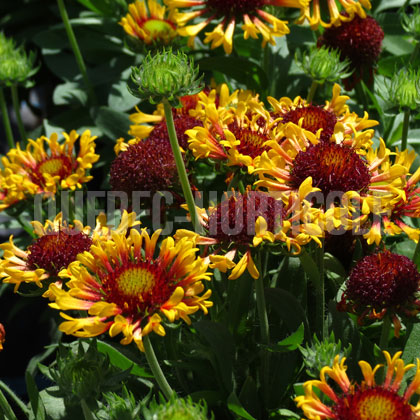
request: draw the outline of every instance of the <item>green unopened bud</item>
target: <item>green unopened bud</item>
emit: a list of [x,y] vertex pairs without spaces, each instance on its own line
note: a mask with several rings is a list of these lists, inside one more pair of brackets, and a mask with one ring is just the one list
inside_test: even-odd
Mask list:
[[[173,395],[167,403],[158,404],[153,400],[148,409],[144,409],[143,412],[145,420],[208,420],[207,409],[205,402],[196,403],[192,402],[191,398],[189,397],[185,399],[179,398]],[[213,416],[211,416],[212,420]]]
[[106,405],[101,408],[96,415],[99,420],[134,420],[138,418],[141,407],[141,403],[138,403],[132,393],[128,391],[124,385],[122,392],[122,396],[115,393],[109,392],[104,394],[103,396],[106,401]]
[[307,345],[306,348],[300,347],[299,349],[303,356],[305,365],[307,369],[306,370],[309,376],[316,378],[318,378],[322,368],[326,366],[332,366],[335,356],[340,354],[340,357],[347,357],[351,351],[351,345],[341,351],[341,340],[336,341],[333,331],[329,337],[320,342],[315,334],[312,345]]
[[203,87],[202,80],[202,76],[198,78],[199,68],[195,67],[193,61],[189,61],[187,55],[181,52],[173,53],[170,49],[153,55],[149,53],[139,68],[133,67],[131,78],[136,88],[128,88],[131,94],[142,99],[147,99],[153,104],[161,103],[166,99],[173,107],[181,107],[180,97],[188,95],[193,95],[201,91]]
[[412,7],[412,11],[409,15],[404,11],[401,15],[401,24],[404,30],[415,37],[417,41],[420,41],[420,10],[418,6]]
[[322,46],[321,48],[314,47],[307,53],[302,53],[298,49],[295,55],[295,61],[299,68],[315,82],[322,84],[327,81],[332,82],[349,77],[353,71],[350,68],[350,61],[347,59],[341,60],[339,51]]
[[399,72],[394,74],[391,80],[387,85],[387,89],[385,91],[384,99],[388,102],[389,108],[398,107],[400,111],[404,111],[406,109],[416,110],[420,102],[420,73],[412,69],[402,68]]
[[52,379],[58,386],[57,394],[62,397],[66,406],[80,406],[80,400],[83,399],[88,403],[95,404],[103,392],[119,389],[121,386],[121,381],[127,378],[130,372],[126,371],[121,371],[111,365],[108,356],[99,352],[96,345],[96,341],[93,340],[88,347],[79,340],[78,347],[60,345],[56,361],[49,368],[49,373]]
[[0,34],[0,86],[22,85],[29,88],[32,84],[30,79],[38,70],[40,68],[35,66],[35,53],[31,51],[28,55],[22,47],[16,47],[14,41],[6,38],[3,34]]

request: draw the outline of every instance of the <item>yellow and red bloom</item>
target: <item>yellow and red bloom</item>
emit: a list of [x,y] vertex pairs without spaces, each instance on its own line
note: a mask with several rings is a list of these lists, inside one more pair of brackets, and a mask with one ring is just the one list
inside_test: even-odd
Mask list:
[[[0,172],[0,184],[2,201],[0,205],[0,211],[18,202],[36,194],[41,194],[48,196],[55,194],[58,189],[68,189],[75,190],[93,178],[86,173],[98,159],[99,155],[95,154],[95,137],[91,136],[89,130],[85,131],[79,139],[79,135],[73,130],[68,134],[63,132],[64,142],[60,143],[56,132],[48,138],[44,136],[34,141],[29,138],[26,150],[21,149],[18,143],[16,148],[10,150],[2,160],[3,168]],[[78,140],[78,153],[75,155],[75,145]]]
[[[362,18],[366,17],[365,9],[370,11],[371,7],[370,0],[337,0],[325,0],[328,6],[329,16],[327,20],[322,17],[321,12],[322,8],[320,2],[324,3],[324,0],[312,0],[301,12],[301,16],[298,21],[298,23],[303,23],[307,20],[309,22],[311,29],[316,30],[321,25],[325,27],[338,26],[343,22],[351,21],[356,15]],[[347,13],[347,14],[340,13],[341,10]]]
[[346,283],[346,287],[338,306],[339,310],[350,312],[358,315],[358,321],[361,325],[365,319],[382,319],[388,315],[393,322],[396,336],[398,336],[401,325],[397,315],[404,316],[415,316],[420,310],[420,301],[418,297],[420,286],[420,275],[415,264],[408,257],[386,251],[366,256],[355,265]]
[[[79,220],[74,220],[73,224],[69,224],[61,218],[63,214],[59,213],[53,221],[47,220],[44,225],[37,221],[32,222],[34,232],[37,237],[25,250],[18,248],[13,241],[13,235],[10,236],[9,241],[0,245],[4,252],[3,256],[0,260],[0,276],[4,283],[15,284],[15,293],[22,283],[33,283],[42,288],[45,282],[55,281],[61,287],[61,281],[58,277],[58,273],[76,259],[78,254],[90,249],[91,245],[97,241],[109,239],[111,226],[107,226],[106,216],[102,214],[98,216],[96,226],[93,231],[89,226],[84,226]],[[138,224],[135,220],[135,214],[124,212],[119,226],[114,229],[120,233],[126,233],[129,228]]]
[[[324,234],[317,223],[317,210],[310,207],[309,203],[305,202],[302,196],[306,194],[304,184],[299,192],[300,196],[292,195],[283,201],[259,191],[248,191],[243,194],[236,192],[213,208],[206,209],[197,209],[202,224],[206,231],[206,237],[187,230],[178,230],[175,236],[179,238],[186,237],[193,239],[197,245],[214,246],[214,251],[209,253],[207,248],[204,253],[209,258],[211,268],[216,268],[223,272],[231,270],[228,279],[236,279],[241,276],[246,269],[255,280],[259,277],[259,272],[253,260],[252,253],[261,243],[278,245],[282,243],[295,255],[300,253],[302,245],[306,244],[313,240],[321,246],[319,238]],[[239,254],[239,262],[234,261]]]
[[[359,117],[355,112],[351,112],[347,104],[349,97],[345,95],[341,95],[341,89],[338,84],[334,84],[331,101],[326,101],[324,106],[311,104],[299,96],[293,99],[286,97],[281,98],[278,100],[272,97],[267,97],[273,109],[272,114],[273,118],[280,118],[279,122],[283,123],[292,122],[298,125],[304,129],[314,134],[319,133],[320,140],[346,144],[352,136],[356,135],[358,147],[368,147],[372,144],[371,139],[374,133],[373,130],[365,130],[380,124],[376,121],[370,119],[366,111],[363,117]],[[354,138],[350,140],[354,143]]]
[[[320,371],[320,380],[311,380],[304,383],[304,394],[295,398],[297,405],[304,413],[307,420],[414,420],[420,418],[420,404],[412,405],[410,401],[413,395],[420,393],[420,360],[417,358],[417,366],[410,364],[405,365],[401,357],[402,352],[397,352],[392,358],[388,352],[384,351],[386,366],[379,364],[374,367],[364,361],[358,361],[364,379],[359,383],[350,380],[346,372],[345,358],[335,357],[332,367],[326,366]],[[400,388],[405,374],[415,367],[415,373],[410,383],[402,394]],[[381,368],[385,368],[385,379],[379,384],[374,380]],[[329,379],[333,380],[334,384],[329,385]],[[319,393],[325,398],[320,398]]]
[[[321,141],[313,134],[292,123],[288,123],[279,128],[282,132],[283,142],[271,141],[266,144],[271,149],[267,152],[263,152],[255,170],[260,178],[255,184],[260,188],[265,187],[269,192],[276,191],[288,193],[297,190],[304,181],[311,180],[313,186],[321,191],[324,204],[328,201],[329,194],[338,195],[340,202],[338,206],[332,201],[326,209],[321,202],[321,207],[328,219],[332,221],[334,227],[344,221],[337,219],[336,212],[344,209],[347,218],[355,211],[354,204],[358,204],[359,213],[353,221],[359,225],[365,220],[370,213],[379,215],[384,213],[391,208],[396,196],[402,195],[405,183],[403,178],[408,171],[407,167],[399,163],[392,163],[389,158],[391,152],[386,148],[384,143],[381,139],[379,149],[370,148],[366,150],[348,145]],[[381,238],[375,223],[365,235],[369,243],[379,243]],[[343,227],[350,229],[354,228],[354,224],[350,219],[346,219]]]
[[162,314],[171,322],[181,318],[189,324],[190,320],[189,316],[201,309],[205,314],[213,303],[207,299],[212,295],[210,290],[204,291],[202,280],[209,280],[211,274],[207,272],[207,265],[201,257],[196,257],[197,249],[191,240],[185,238],[175,242],[171,236],[163,240],[158,251],[157,244],[161,232],[156,230],[150,238],[145,228],[140,231],[132,229],[128,235],[111,232],[112,240],[102,241],[91,247],[90,251],[79,255],[77,260],[59,274],[65,280],[68,290],[62,290],[52,283],[49,290],[54,301],[50,306],[63,311],[74,310],[87,310],[88,316],[74,318],[64,313],[60,313],[66,320],[59,327],[62,332],[80,337],[93,337],[109,331],[111,337],[123,333],[122,344],[128,344],[134,341],[139,349],[143,351],[142,338],[153,331],[161,336],[165,335]]
[[166,12],[166,8],[154,0],[148,0],[147,3],[143,0],[138,0],[128,6],[129,13],[119,22],[123,27],[126,33],[132,37],[140,40],[148,45],[155,43],[161,43],[166,45],[172,42],[177,35],[177,26],[174,17],[176,10],[172,10],[168,15]]
[[[350,62],[350,67],[354,70],[353,74],[343,80],[347,90],[351,90],[360,80],[364,80],[369,86],[373,81],[373,70],[381,52],[384,33],[378,22],[372,16],[361,17],[356,15],[348,21],[343,22],[339,27],[333,26],[326,29],[318,40],[318,46],[324,46],[334,49],[338,49],[342,60],[348,59]],[[349,16],[346,14],[340,16]]]
[[[164,0],[170,9],[191,7],[192,11],[184,13],[177,13],[175,19],[180,27],[178,31],[180,35],[189,37],[188,46],[193,47],[195,38],[201,31],[209,25],[217,22],[216,26],[210,31],[205,33],[204,43],[211,43],[211,49],[216,48],[222,45],[226,54],[231,54],[233,47],[233,37],[236,25],[241,23],[245,39],[252,38],[257,39],[260,33],[263,39],[263,47],[268,43],[275,45],[274,37],[282,36],[290,32],[286,22],[263,10],[264,6],[303,8],[307,6],[308,0],[184,0]],[[194,25],[184,26],[190,21],[198,17],[205,19]]]

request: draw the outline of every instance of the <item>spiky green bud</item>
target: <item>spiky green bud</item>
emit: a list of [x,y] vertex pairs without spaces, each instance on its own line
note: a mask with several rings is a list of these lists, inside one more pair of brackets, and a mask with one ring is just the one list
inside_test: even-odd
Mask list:
[[130,393],[124,385],[121,396],[112,392],[108,392],[103,395],[106,403],[96,414],[97,420],[134,420],[140,418],[139,414],[143,403],[137,401],[131,392]]
[[201,91],[203,87],[202,82],[202,77],[198,76],[199,70],[189,58],[182,52],[173,53],[172,50],[165,50],[152,55],[149,53],[139,68],[133,67],[131,78],[136,88],[128,88],[131,94],[142,99],[147,99],[153,104],[161,103],[166,99],[173,107],[181,107],[180,97],[188,95],[193,95]]
[[420,72],[409,68],[402,68],[399,72],[395,73],[390,81],[386,85],[384,98],[388,105],[389,108],[398,107],[401,112],[407,109],[416,110],[420,103]]
[[128,377],[130,371],[121,371],[110,364],[109,357],[97,350],[96,340],[93,340],[88,347],[79,340],[78,346],[67,346],[60,344],[56,360],[49,368],[49,375],[54,382],[58,385],[57,395],[62,397],[66,406],[80,406],[80,400],[83,399],[88,403],[95,404],[103,392],[114,390],[121,388],[121,382]]
[[32,84],[30,79],[38,70],[40,68],[35,66],[35,53],[31,51],[28,56],[22,46],[18,47],[16,46],[14,41],[5,37],[4,34],[0,33],[0,86],[10,86],[19,84],[29,88]]
[[144,409],[143,413],[145,420],[208,420],[207,407],[205,402],[195,403],[189,397],[185,399],[176,397],[174,394],[168,402],[159,404],[153,400],[149,407]]
[[333,331],[330,336],[322,341],[319,341],[315,334],[311,345],[306,345],[306,348],[300,346],[299,349],[302,354],[308,375],[315,378],[318,378],[320,372],[323,367],[333,365],[333,361],[336,355],[340,355],[342,357],[347,357],[351,351],[351,345],[341,351],[341,340],[336,341]]
[[353,71],[350,68],[350,61],[347,59],[341,60],[339,51],[336,49],[331,49],[324,46],[319,48],[314,47],[307,53],[302,53],[298,49],[295,55],[295,60],[298,67],[308,76],[314,81],[320,84],[327,82],[332,82],[349,77]]
[[408,33],[414,36],[417,41],[420,41],[420,8],[417,6],[413,6],[411,14],[407,14],[405,10],[401,13],[401,24],[404,30]]

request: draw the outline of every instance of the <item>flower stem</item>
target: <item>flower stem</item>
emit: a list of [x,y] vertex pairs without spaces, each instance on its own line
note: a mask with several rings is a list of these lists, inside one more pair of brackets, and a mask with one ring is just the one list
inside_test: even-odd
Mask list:
[[[6,409],[6,407],[10,407],[2,391],[4,391],[10,398],[22,411],[28,418],[29,416],[28,410],[27,408],[23,401],[11,390],[4,382],[0,380],[0,399],[4,398],[1,402],[0,404],[0,408]],[[17,417],[12,417],[13,412],[9,413],[9,417],[5,417],[12,419]],[[2,411],[1,409],[0,412]]]
[[90,99],[93,104],[96,104],[96,98],[91,84],[87,74],[87,69],[76,38],[68,16],[67,11],[65,7],[64,0],[57,0],[57,2],[62,20],[72,49],[78,66],[82,76],[84,82],[89,94]]
[[308,103],[312,103],[313,99],[315,95],[315,93],[319,85],[319,83],[314,80],[312,80],[312,83],[307,97],[307,101]]
[[[257,265],[260,275],[255,281],[255,288],[258,316],[260,325],[261,341],[263,345],[268,346],[270,341],[269,327],[264,290],[264,281],[265,273],[262,269],[261,258],[261,252],[258,252],[257,257]],[[267,349],[262,349],[261,354],[261,363],[263,382],[262,380],[264,395],[267,395],[269,380],[269,373],[270,355]]]
[[180,181],[184,195],[195,231],[201,234],[203,233],[203,229],[200,223],[193,196],[187,175],[184,163],[180,149],[175,129],[172,112],[172,108],[168,101],[164,100],[163,103],[167,128],[171,146],[173,153]]
[[12,130],[9,117],[6,103],[3,90],[0,86],[0,108],[3,120],[3,123],[5,131],[8,144],[10,149],[14,148],[15,146]]
[[11,90],[12,102],[16,117],[17,121],[17,124],[22,143],[23,142],[27,140],[27,136],[23,123],[20,111],[20,103],[18,95],[18,90],[16,85],[12,85]]
[[416,264],[419,269],[420,267],[420,261],[417,260],[419,260],[420,252],[420,239],[417,243],[412,259],[412,261]]
[[389,316],[387,314],[383,319],[383,320],[380,339],[379,346],[382,351],[387,350],[388,346],[389,335],[391,324],[391,320]]
[[322,341],[326,338],[325,321],[325,287],[324,264],[324,244],[322,244],[322,247],[317,249],[316,258],[317,256],[317,264],[319,272],[319,282],[318,287],[316,291],[316,308],[317,330],[320,332]]
[[157,359],[148,335],[143,337],[143,343],[145,351],[146,358],[154,376],[158,384],[166,399],[169,400],[174,393],[174,392],[167,381]]
[[404,116],[402,133],[401,144],[401,150],[406,150],[407,148],[407,142],[409,125],[410,117],[410,109],[406,109],[404,112]]

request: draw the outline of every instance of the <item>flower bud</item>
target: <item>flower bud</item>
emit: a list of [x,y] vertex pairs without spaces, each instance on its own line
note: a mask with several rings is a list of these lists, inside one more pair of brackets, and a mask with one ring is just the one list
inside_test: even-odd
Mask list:
[[410,68],[402,68],[399,72],[394,74],[385,91],[386,93],[384,99],[388,102],[390,107],[399,107],[400,112],[406,109],[416,110],[420,102],[420,72],[414,70]]
[[194,63],[189,61],[187,55],[181,52],[173,53],[172,50],[165,50],[154,55],[148,54],[139,68],[133,67],[131,78],[136,88],[129,88],[132,95],[143,99],[147,99],[153,104],[161,103],[166,99],[173,107],[181,107],[180,96],[193,95],[201,91],[203,87],[202,80],[202,76],[198,77],[199,67],[194,67]]
[[208,420],[207,409],[205,402],[194,403],[190,397],[184,399],[174,396],[166,403],[157,404],[155,400],[150,404],[149,408],[145,408],[143,412],[145,420]]
[[312,80],[322,84],[327,81],[332,82],[346,78],[353,72],[349,68],[350,61],[346,59],[340,61],[340,54],[338,50],[329,48],[323,46],[319,48],[312,48],[309,53],[303,53],[302,56],[299,50],[296,52],[295,59],[298,67],[302,69],[305,74],[309,76]]
[[418,41],[420,41],[420,9],[417,5],[412,8],[412,14],[406,14],[405,10],[401,15],[401,24],[404,30],[408,33],[412,35]]
[[308,375],[312,377],[318,377],[321,370],[324,366],[333,366],[334,357],[339,354],[341,356],[347,357],[351,351],[351,345],[341,351],[341,340],[336,341],[333,331],[329,337],[320,342],[315,334],[311,345],[307,345],[306,348],[300,347],[300,351],[303,356],[305,367],[306,365]]

